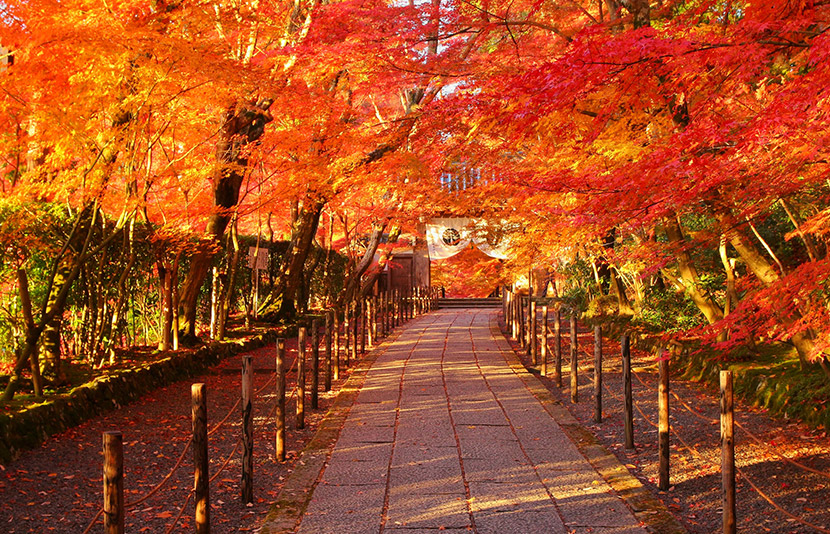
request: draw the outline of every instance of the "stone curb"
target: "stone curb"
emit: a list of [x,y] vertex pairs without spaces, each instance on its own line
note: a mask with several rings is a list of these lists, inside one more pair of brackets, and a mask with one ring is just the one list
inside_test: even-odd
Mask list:
[[572,415],[552,394],[539,379],[525,368],[500,329],[494,316],[490,323],[491,330],[510,366],[532,394],[536,397],[569,438],[588,461],[623,500],[637,518],[653,532],[661,534],[689,534],[686,530],[668,510],[663,503],[648,490],[620,463],[618,459],[601,444],[594,435],[580,424]]
[[131,369],[120,370],[93,380],[72,389],[69,393],[53,397],[42,403],[11,414],[0,414],[0,464],[8,463],[18,457],[23,451],[35,448],[44,442],[47,438],[110,410],[119,408],[155,389],[182,379],[200,374],[227,357],[262,347],[278,338],[275,330],[243,340],[212,343],[191,352],[175,353],[160,360]]
[[399,336],[404,325],[368,353],[352,371],[350,376],[337,395],[336,399],[320,424],[313,438],[303,450],[294,470],[285,482],[282,489],[262,523],[259,534],[284,534],[293,533],[299,524],[311,499],[315,488],[338,439],[341,430],[357,398],[364,383],[368,372],[375,362]]

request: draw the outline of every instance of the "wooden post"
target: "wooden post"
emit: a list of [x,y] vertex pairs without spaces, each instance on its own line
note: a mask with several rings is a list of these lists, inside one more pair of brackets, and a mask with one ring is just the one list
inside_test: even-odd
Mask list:
[[372,298],[366,298],[366,310],[365,317],[367,337],[367,346],[371,349],[374,345],[375,340],[374,339],[373,323],[372,317],[374,312]]
[[562,339],[561,335],[562,327],[562,317],[561,310],[559,307],[555,310],[554,325],[554,376],[557,387],[562,387]]
[[402,323],[401,310],[401,295],[400,288],[396,288],[394,291],[394,324],[395,328],[399,327]]
[[668,491],[670,484],[670,445],[669,404],[669,361],[665,351],[661,349],[659,355],[658,367],[659,373],[658,400],[659,467],[659,481],[658,486],[661,491]]
[[733,371],[720,370],[720,431],[722,470],[722,482],[723,534],[736,534],[736,499],[735,474],[734,425]]
[[372,345],[373,347],[379,344],[379,299],[377,295],[373,295],[371,299],[371,313]]
[[595,403],[593,420],[597,423],[602,423],[602,331],[601,326],[594,326],[594,389]]
[[192,384],[192,418],[193,440],[195,514],[195,530],[197,534],[209,534],[210,530],[209,476],[208,463],[207,407],[206,398],[206,387],[204,383]]
[[357,338],[358,334],[358,323],[359,321],[357,300],[352,303],[351,319],[352,323],[352,340],[351,355],[346,354],[345,358],[345,362],[348,367],[350,356],[353,361],[357,362],[358,346]]
[[412,293],[412,312],[413,318],[419,316],[419,301],[420,291],[419,287],[414,287]]
[[507,319],[507,293],[506,288],[502,288],[501,295],[501,315],[504,320],[504,328],[507,329],[511,322]]
[[311,344],[312,362],[311,385],[310,384],[311,409],[316,410],[319,406],[319,319],[313,319],[312,324]]
[[518,319],[519,311],[519,298],[518,294],[514,291],[511,296],[511,336],[513,339],[518,341],[519,337],[519,323]]
[[630,336],[626,334],[621,337],[622,375],[623,373],[624,397],[623,409],[624,429],[624,445],[626,449],[634,449],[633,424],[633,400],[631,378]]
[[366,345],[367,329],[367,321],[368,311],[367,300],[361,297],[360,302],[360,353],[365,354]]
[[331,391],[332,381],[332,331],[333,315],[336,315],[336,312],[331,310],[326,312],[325,321],[325,330],[324,339],[325,337],[324,362],[324,391]]
[[390,330],[391,319],[390,312],[390,294],[388,289],[382,294],[383,304],[383,337],[388,337]]
[[548,352],[548,330],[549,308],[546,303],[542,308],[541,349],[540,353],[541,361],[541,375],[546,377],[548,372],[547,368]]
[[277,343],[276,370],[278,374],[277,379],[277,395],[276,418],[276,435],[275,454],[278,461],[283,462],[286,458],[285,425],[285,405],[286,383],[285,354],[285,340],[278,337]]
[[377,344],[385,335],[385,324],[384,293],[379,291],[375,299],[374,305],[376,306],[375,311],[376,333]]
[[[341,374],[341,367],[344,363],[348,367],[349,335],[349,303],[347,302],[344,309],[342,321],[339,312],[334,310],[333,319],[333,345],[332,350],[333,352],[334,378],[339,381]],[[341,357],[341,350],[345,350],[345,362]]]
[[103,497],[104,503],[103,507],[104,527],[105,534],[124,534],[125,530],[124,522],[123,467],[123,440],[122,433],[118,431],[103,432]]
[[578,351],[577,328],[577,323],[576,312],[572,311],[570,319],[570,378],[571,402],[578,403]]
[[517,295],[518,309],[518,316],[517,314],[519,340],[521,348],[524,349],[527,347],[527,337],[526,339],[527,330],[525,321],[526,321],[524,298],[523,296]]
[[243,449],[242,454],[242,481],[241,485],[242,501],[245,505],[253,502],[253,384],[253,356],[245,354],[242,358],[242,430]]
[[530,345],[532,360],[532,364],[535,366],[539,364],[539,351],[537,333],[537,303],[532,301],[530,303]]
[[306,338],[307,334],[306,327],[300,327],[298,334],[298,349],[297,372],[297,385],[296,408],[296,429],[304,429],[305,403],[305,373],[306,351]]
[[[351,306],[351,302],[346,302],[343,311],[342,323],[339,315],[336,311],[334,318],[336,347],[335,352],[337,367],[339,368],[340,356],[340,341],[342,338],[343,352],[347,366],[352,343],[351,334],[351,319],[350,314]],[[339,379],[339,370],[338,368],[337,377]],[[341,325],[343,330],[341,335]]]

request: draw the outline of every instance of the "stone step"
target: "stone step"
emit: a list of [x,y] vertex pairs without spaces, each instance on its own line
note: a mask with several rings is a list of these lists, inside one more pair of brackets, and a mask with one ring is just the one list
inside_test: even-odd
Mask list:
[[438,298],[438,308],[487,308],[500,307],[502,304],[502,299],[499,297],[490,297],[486,298]]

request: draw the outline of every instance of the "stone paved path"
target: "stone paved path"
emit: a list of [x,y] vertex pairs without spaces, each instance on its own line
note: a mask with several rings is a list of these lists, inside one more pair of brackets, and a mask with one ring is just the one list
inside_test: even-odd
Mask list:
[[496,311],[489,308],[437,311],[409,323],[371,367],[298,529],[303,534],[459,532],[504,534],[515,533],[641,534],[646,532],[621,500],[581,454],[508,363],[510,348],[495,328]]

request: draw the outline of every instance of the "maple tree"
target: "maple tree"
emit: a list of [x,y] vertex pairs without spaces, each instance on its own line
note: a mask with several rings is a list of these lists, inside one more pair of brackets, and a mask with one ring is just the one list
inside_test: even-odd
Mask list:
[[[4,4],[0,40],[16,58],[0,75],[4,204],[2,208],[3,292],[19,346],[15,376],[28,364],[37,370],[39,345],[59,354],[61,317],[94,319],[82,336],[99,361],[112,354],[128,312],[127,300],[137,274],[155,271],[144,287],[155,289],[159,345],[164,350],[197,333],[200,300],[209,295],[219,338],[240,298],[233,290],[243,278],[241,233],[261,233],[266,216],[270,243],[282,236],[288,242],[257,311],[269,318],[288,318],[308,307],[310,280],[321,267],[331,279],[332,254],[346,254],[342,287],[325,289],[327,303],[340,310],[355,296],[369,292],[379,272],[372,261],[378,251],[383,264],[396,254],[395,236],[413,233],[420,218],[451,212],[499,221],[512,243],[513,259],[501,267],[518,276],[539,265],[576,279],[579,291],[614,302],[618,314],[646,323],[656,301],[694,306],[700,313],[694,320],[660,326],[686,332],[699,325],[715,340],[736,343],[772,338],[793,342],[803,363],[818,362],[828,374],[828,271],[827,92],[828,12],[823,2],[677,2],[653,4],[639,0],[564,3],[437,0],[426,2],[229,3],[123,2],[117,5],[19,0]],[[494,177],[456,195],[439,188],[439,177],[460,163]],[[478,263],[460,262],[468,274]]]
[[[442,145],[469,154],[471,147],[480,147],[476,157],[512,185],[508,205],[514,207],[528,235],[548,235],[516,249],[519,254],[541,246],[549,252],[568,249],[611,263],[618,278],[631,280],[627,290],[642,302],[640,281],[649,277],[685,291],[721,338],[726,328],[749,337],[773,337],[793,342],[803,363],[817,361],[830,376],[826,361],[827,337],[826,248],[823,241],[827,193],[826,147],[826,84],[827,10],[822,3],[673,3],[652,8],[643,2],[608,2],[560,9],[540,5],[516,30],[513,40],[500,52],[516,58],[501,65],[492,59],[499,51],[489,51],[490,66],[445,102],[440,127],[457,133]],[[784,209],[791,224],[786,233],[763,237],[760,230],[782,231],[769,223]],[[707,287],[704,277],[732,279],[731,289]],[[793,253],[781,260],[771,246],[794,248]],[[507,10],[492,15],[501,22],[510,18]],[[728,272],[716,261],[719,248]],[[610,243],[603,243],[611,228],[616,236]],[[628,297],[619,294],[621,310]]]

